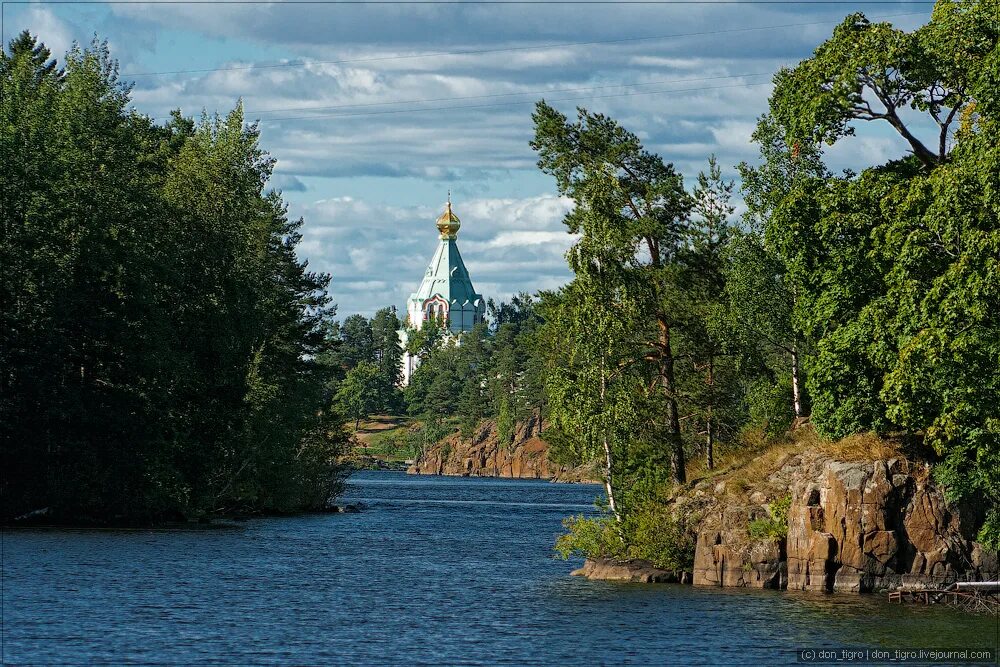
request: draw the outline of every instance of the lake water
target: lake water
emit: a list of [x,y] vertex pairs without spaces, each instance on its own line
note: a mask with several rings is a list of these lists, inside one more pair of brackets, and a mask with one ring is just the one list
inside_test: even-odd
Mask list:
[[385,665],[436,664],[638,664],[795,664],[797,648],[896,648],[996,647],[997,618],[965,615],[946,608],[891,606],[878,597],[709,589],[675,585],[629,585],[592,582],[567,575],[578,563],[552,559],[551,545],[565,515],[589,511],[600,487],[530,481],[406,476],[400,473],[357,473],[343,500],[365,502],[364,513],[251,520],[240,530],[164,531],[7,530],[3,537],[3,663],[310,664]]

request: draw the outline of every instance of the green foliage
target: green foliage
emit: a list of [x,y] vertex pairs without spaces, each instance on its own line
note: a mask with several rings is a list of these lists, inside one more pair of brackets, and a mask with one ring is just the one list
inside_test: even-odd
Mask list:
[[426,446],[424,441],[427,437],[420,426],[415,428],[398,428],[385,432],[373,434],[368,441],[367,453],[375,455],[383,456],[389,459],[410,460],[417,458]]
[[360,314],[353,314],[346,318],[340,327],[341,344],[338,351],[341,358],[342,365],[347,369],[351,369],[363,362],[369,362],[375,360],[375,343],[372,322]]
[[927,441],[944,458],[936,473],[953,498],[981,499],[989,514],[980,539],[996,546],[1000,541],[1000,511],[1000,378],[997,370],[1000,353],[1000,174],[1000,149],[994,140],[1000,125],[1000,115],[981,118],[979,124],[962,134],[949,163],[910,183],[905,195],[909,210],[892,215],[879,233],[886,239],[884,254],[897,257],[887,275],[887,295],[861,316],[882,317],[886,331],[874,356],[885,372],[880,398],[886,405],[887,418],[911,430],[923,430]]
[[618,530],[619,525],[615,518],[606,516],[591,518],[580,515],[564,518],[563,523],[566,532],[558,537],[554,547],[557,554],[564,559],[572,557],[597,558],[624,558],[625,548]]
[[561,557],[610,558],[619,560],[642,559],[659,568],[677,571],[690,571],[693,566],[695,545],[694,534],[662,505],[654,503],[647,503],[637,507],[626,520],[619,522],[612,516],[585,517],[581,515],[569,517],[563,520],[564,533],[557,538],[554,551]]
[[[778,75],[770,111],[786,140],[802,147],[819,138],[831,142],[852,132],[851,120],[887,121],[909,144],[914,156],[836,178],[818,173],[771,198],[768,238],[788,269],[796,295],[794,322],[813,348],[807,365],[813,422],[821,434],[837,438],[866,430],[919,432],[943,459],[934,472],[952,498],[980,501],[987,516],[979,539],[997,546],[1000,498],[1000,386],[996,369],[1000,357],[999,282],[1000,232],[1000,156],[995,139],[1000,123],[996,102],[999,27],[995,1],[958,2],[940,0],[927,24],[910,34],[852,14],[808,61]],[[907,106],[928,115],[939,129],[933,142],[925,144],[902,120],[897,110]],[[884,108],[869,110],[872,99]]]
[[730,203],[734,184],[723,180],[719,166],[712,155],[709,159],[709,170],[699,174],[693,197],[695,203],[688,231],[689,247],[680,252],[680,287],[684,288],[688,318],[680,332],[678,348],[690,361],[690,367],[684,367],[677,373],[679,392],[679,407],[684,417],[684,431],[691,448],[704,451],[708,469],[713,467],[715,451],[720,443],[732,441],[746,417],[742,401],[747,364],[741,364],[746,343],[734,321],[736,314],[728,294],[729,266],[736,232],[730,219],[734,209]]
[[447,321],[443,318],[431,316],[418,328],[413,326],[408,319],[404,325],[407,332],[407,347],[406,351],[424,361],[443,345],[447,337]]
[[[814,56],[790,70],[784,69],[776,75],[771,107],[773,116],[794,140],[804,143],[833,142],[854,132],[851,120],[885,122],[900,134],[924,168],[931,169],[947,160],[949,135],[954,121],[968,105],[975,103],[975,83],[981,79],[981,64],[994,49],[998,39],[996,0],[965,2],[938,0],[930,22],[909,34],[886,23],[872,23],[861,13],[850,14],[816,50]],[[932,144],[926,145],[903,120],[902,110],[908,108],[925,113],[939,130]]]
[[547,304],[544,338],[555,343],[546,384],[553,424],[564,434],[575,434],[579,441],[576,450],[589,460],[598,457],[605,462],[605,482],[614,509],[615,463],[643,431],[655,431],[666,443],[675,480],[684,481],[685,473],[672,333],[687,317],[688,309],[677,279],[681,269],[677,256],[689,245],[687,219],[693,203],[672,165],[644,149],[638,138],[609,117],[579,109],[575,122],[543,102],[537,103],[534,115],[535,133],[531,146],[539,153],[539,166],[555,178],[560,193],[573,199],[576,207],[563,219],[568,231],[580,236],[566,256],[575,279]]
[[747,393],[745,400],[749,409],[749,426],[761,429],[763,433],[772,438],[776,438],[787,432],[791,426],[795,415],[792,406],[792,394],[790,378],[786,376],[777,381],[761,378],[754,382],[748,384]]
[[286,511],[321,505],[337,490],[341,470],[335,462],[345,439],[338,416],[327,408],[331,368],[326,365],[329,275],[310,273],[295,255],[301,221],[289,221],[280,195],[265,189],[274,161],[259,147],[257,127],[244,125],[241,107],[224,118],[204,116],[198,124],[175,113],[163,127],[129,110],[129,88],[121,83],[105,43],[72,49],[60,70],[29,34],[23,32],[0,58],[0,186],[3,196],[0,259],[2,297],[0,423],[3,430],[3,518],[44,507],[61,520],[142,520],[230,511]]
[[777,542],[787,537],[788,531],[788,514],[792,499],[789,495],[772,502],[767,507],[770,517],[752,520],[748,526],[748,534],[752,539],[764,541]]
[[[400,323],[392,308],[381,308],[370,321],[359,314],[349,316],[343,323],[333,323],[327,332],[331,349],[322,360],[336,369],[337,378],[333,392],[340,386],[341,394],[335,400],[340,404],[345,415],[357,420],[374,413],[395,414],[402,410],[403,398],[401,390],[403,348],[399,338]],[[364,396],[358,395],[351,397],[343,393],[342,383],[361,365],[374,366],[374,377],[369,377],[371,369],[366,366],[364,379],[356,373],[350,380],[351,391],[364,392]],[[344,408],[349,402],[354,406],[349,409]]]
[[742,182],[741,188],[747,209],[744,219],[747,230],[736,234],[730,250],[726,272],[726,287],[732,327],[741,344],[743,371],[756,394],[761,383],[787,376],[792,387],[789,405],[794,417],[808,414],[808,397],[805,391],[805,367],[812,352],[796,313],[806,306],[797,298],[811,266],[805,253],[811,246],[814,236],[809,217],[801,211],[784,208],[785,200],[811,183],[828,177],[819,147],[798,141],[788,146],[782,127],[770,115],[763,115],[753,136],[760,149],[761,163],[755,167],[742,162],[738,167]]
[[[489,309],[494,319],[491,329],[481,323],[463,334],[444,336],[422,329],[411,333],[411,349],[425,349],[421,364],[417,367],[405,392],[407,410],[412,416],[431,421],[454,417],[463,437],[469,437],[484,419],[496,420],[502,442],[511,444],[518,426],[532,419],[539,429],[546,408],[543,390],[543,372],[541,356],[535,343],[535,333],[540,325],[540,317],[535,311],[535,299],[529,295],[520,293],[507,303],[490,302]],[[419,342],[421,339],[437,341],[430,348]]]
[[694,565],[695,543],[695,535],[687,526],[662,505],[654,502],[641,505],[626,518],[622,525],[622,530],[628,545],[626,552],[628,558],[643,559],[662,569],[680,571],[691,571]]
[[[951,498],[978,502],[985,517],[978,539],[991,547],[1000,544],[1000,375],[996,372],[1000,351],[1000,151],[995,140],[1000,128],[1000,31],[996,1],[939,1],[928,24],[910,33],[851,14],[805,62],[777,74],[769,111],[753,134],[762,152],[759,166],[740,165],[747,227],[739,232],[726,226],[728,188],[714,163],[700,178],[687,207],[669,208],[681,200],[658,189],[668,181],[656,157],[643,152],[637,139],[608,118],[582,110],[574,123],[543,103],[537,106],[535,146],[543,170],[554,175],[561,192],[578,203],[565,222],[581,239],[567,256],[576,279],[559,293],[543,296],[547,381],[554,424],[547,435],[553,456],[562,462],[604,458],[607,490],[616,493],[622,553],[629,554],[635,530],[624,526],[658,503],[655,491],[663,463],[654,446],[675,436],[662,417],[677,409],[688,453],[732,423],[732,432],[752,430],[777,438],[796,417],[810,414],[819,434],[835,439],[862,432],[906,431],[923,437],[941,455],[934,474]],[[854,122],[885,122],[907,142],[912,156],[835,177],[824,166],[820,145],[854,133]],[[787,504],[774,503],[770,519],[755,521],[750,531],[760,539],[778,539],[787,529]],[[579,523],[580,545],[600,544],[601,524]],[[662,193],[662,218],[644,208],[650,190]],[[669,334],[669,345],[648,335],[652,323]],[[933,134],[923,139],[928,123],[910,122],[920,113],[932,122]]]
[[402,381],[402,367],[403,349],[399,336],[401,324],[393,309],[383,308],[377,311],[371,322],[373,345],[373,361],[378,365],[378,410],[390,414],[396,414],[402,410],[402,393],[399,388]]
[[379,406],[379,398],[380,378],[379,367],[372,362],[362,361],[348,372],[347,376],[341,384],[334,400],[341,414],[355,421],[355,430],[359,429],[360,421],[373,413]]

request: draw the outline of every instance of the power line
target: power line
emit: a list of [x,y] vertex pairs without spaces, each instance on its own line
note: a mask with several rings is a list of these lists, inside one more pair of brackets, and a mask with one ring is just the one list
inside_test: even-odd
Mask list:
[[316,107],[290,107],[267,110],[253,110],[243,112],[251,116],[264,113],[277,113],[294,111],[331,110],[404,104],[416,104],[436,102],[446,102],[501,97],[508,97],[524,95],[544,95],[554,93],[579,92],[612,88],[623,88],[726,79],[745,77],[769,76],[774,73],[770,72],[747,73],[710,77],[690,78],[637,83],[621,83],[573,88],[552,89],[466,96],[392,101]]
[[[416,113],[430,111],[451,111],[467,109],[475,109],[534,104],[535,100],[523,100],[519,101],[473,105],[433,107],[410,109],[400,109],[342,114],[332,114],[260,119],[261,122],[269,122],[341,118],[407,113]],[[643,91],[601,95],[580,96],[550,99],[546,101],[554,102],[636,96],[714,90],[732,88],[740,88],[771,84],[769,82],[745,83],[721,86],[703,87],[654,91]]]
[[[449,5],[656,5],[842,5],[848,4],[881,5],[916,4],[933,5],[938,0],[283,0],[280,4],[291,5]],[[37,4],[72,5],[274,5],[275,0],[3,0],[2,4],[19,5]]]
[[[216,72],[223,71],[237,71],[294,67],[303,67],[316,64],[341,64],[400,60],[450,56],[475,55],[597,45],[714,35],[829,24],[840,22],[842,18],[820,21],[708,31],[669,34],[664,35],[562,43],[490,49],[433,52],[407,55],[347,59],[247,65],[226,67],[131,73],[125,73],[121,76],[134,77]],[[877,20],[909,16],[924,15],[925,11],[872,17]],[[812,2],[804,4],[818,4]]]

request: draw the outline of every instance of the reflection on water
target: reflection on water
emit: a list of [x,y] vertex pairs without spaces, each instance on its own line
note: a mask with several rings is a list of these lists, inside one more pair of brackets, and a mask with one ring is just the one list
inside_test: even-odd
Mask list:
[[207,663],[446,664],[794,664],[796,647],[934,648],[996,645],[996,619],[964,615],[945,608],[889,606],[881,597],[611,584],[566,576],[576,564],[552,559],[551,545],[565,515],[588,510],[600,487],[511,480],[411,477],[397,473],[358,473],[345,494],[345,501],[366,503],[363,513],[253,520],[242,531],[11,531],[3,536],[3,662],[62,663],[105,662]]

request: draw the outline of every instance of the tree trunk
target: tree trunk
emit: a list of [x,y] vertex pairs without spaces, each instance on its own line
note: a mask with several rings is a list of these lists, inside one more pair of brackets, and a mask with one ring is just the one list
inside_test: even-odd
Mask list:
[[706,466],[708,470],[712,470],[714,467],[714,434],[712,417],[710,416],[707,421],[706,452]]
[[357,432],[359,429],[360,421],[360,417],[356,418],[356,419],[354,431]]
[[[607,437],[607,433],[605,425],[601,423],[601,435],[605,458],[605,465],[604,484],[607,494],[609,507],[619,523],[621,520],[613,489],[612,479],[613,459],[610,444]],[[601,386],[600,391],[601,407],[603,413],[606,390],[606,373],[604,360],[602,356],[601,363]]]
[[706,441],[706,465],[708,470],[714,469],[714,434],[713,427],[714,379],[714,358],[710,356],[708,371],[709,399],[707,408]]
[[796,418],[803,416],[801,404],[800,389],[800,376],[798,353],[796,348],[793,348],[791,353],[792,363],[792,385],[794,412]]
[[913,135],[898,116],[895,111],[892,105],[883,100],[883,104],[887,107],[886,119],[890,124],[910,145],[915,156],[926,166],[931,170],[941,163],[943,159],[936,155]]
[[612,456],[609,444],[606,435],[602,435],[603,444],[605,455],[605,475],[604,484],[608,499],[609,506],[617,521],[621,521],[612,485]]
[[670,449],[670,461],[674,483],[681,484],[686,483],[685,460],[679,420],[679,413],[675,391],[674,359],[672,355],[670,336],[670,328],[664,317],[660,315],[659,320],[661,335],[661,372],[661,385],[664,391],[667,403],[668,431],[668,445]]

